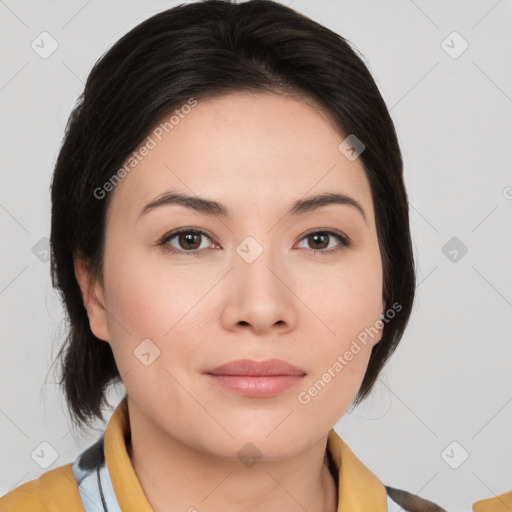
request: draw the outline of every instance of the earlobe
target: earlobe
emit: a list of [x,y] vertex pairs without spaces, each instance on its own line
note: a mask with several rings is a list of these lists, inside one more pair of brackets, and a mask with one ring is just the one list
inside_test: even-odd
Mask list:
[[107,313],[106,309],[103,289],[100,283],[90,273],[88,267],[87,262],[82,259],[77,258],[74,262],[74,267],[75,275],[81,291],[83,303],[88,315],[91,330],[96,337],[110,343],[110,335],[107,320]]
[[378,329],[379,333],[373,341],[373,345],[375,345],[381,341],[382,336],[385,323],[382,319],[386,317],[386,313],[384,309],[385,306],[383,302],[382,307],[382,312],[375,323],[375,327]]

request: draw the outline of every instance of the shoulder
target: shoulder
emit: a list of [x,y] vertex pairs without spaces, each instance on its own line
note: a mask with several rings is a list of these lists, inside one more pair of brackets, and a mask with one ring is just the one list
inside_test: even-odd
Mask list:
[[491,498],[482,499],[478,501],[473,504],[473,512],[506,512],[512,510],[512,490]]
[[66,510],[66,512],[83,512],[83,508],[78,491],[77,484],[72,472],[72,464],[67,464],[53,469],[42,474],[39,478],[23,483],[0,498],[0,512],[50,512],[60,510]]
[[435,503],[403,490],[397,489],[389,486],[385,486],[387,495],[388,507],[388,512],[398,512],[400,509],[408,512],[446,512],[446,510]]

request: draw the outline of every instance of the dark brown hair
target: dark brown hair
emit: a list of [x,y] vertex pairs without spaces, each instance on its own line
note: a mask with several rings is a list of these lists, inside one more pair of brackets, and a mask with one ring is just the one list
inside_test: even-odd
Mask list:
[[243,91],[298,93],[322,106],[335,122],[341,134],[354,134],[366,147],[360,158],[370,184],[383,267],[383,299],[387,309],[397,303],[402,309],[384,327],[381,341],[373,347],[367,370],[354,403],[359,404],[369,393],[381,370],[399,343],[408,322],[414,300],[415,272],[410,234],[407,197],[403,179],[402,159],[394,125],[377,86],[363,61],[344,38],[292,9],[270,0],[252,0],[237,4],[219,0],[208,0],[174,7],[151,17],[128,32],[96,62],[88,77],[84,90],[70,116],[54,172],[52,185],[51,258],[53,285],[61,292],[69,317],[69,333],[57,356],[62,365],[61,382],[73,421],[82,428],[96,417],[103,420],[102,410],[109,385],[121,379],[109,344],[93,336],[74,271],[73,258],[79,256],[87,260],[94,275],[101,276],[106,215],[111,193],[100,201],[93,192],[109,180],[161,119],[192,97],[197,100]]

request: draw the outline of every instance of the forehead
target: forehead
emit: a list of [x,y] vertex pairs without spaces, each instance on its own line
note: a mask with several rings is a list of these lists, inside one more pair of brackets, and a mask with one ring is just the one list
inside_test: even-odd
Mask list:
[[337,147],[346,136],[339,132],[329,115],[311,102],[269,93],[245,93],[228,95],[197,102],[194,107],[185,109],[170,122],[171,114],[165,117],[138,149],[138,154],[145,144],[148,148],[138,163],[120,182],[115,189],[111,207],[112,213],[118,211],[134,220],[144,205],[168,190],[214,199],[227,205],[233,214],[243,214],[279,206],[287,207],[299,197],[324,192],[339,192],[352,196],[365,206],[368,213],[373,213],[369,185],[360,160],[349,161]]

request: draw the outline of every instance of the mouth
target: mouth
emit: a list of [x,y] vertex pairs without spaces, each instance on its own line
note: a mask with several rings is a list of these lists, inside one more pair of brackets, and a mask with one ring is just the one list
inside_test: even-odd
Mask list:
[[246,359],[229,362],[204,373],[210,381],[229,391],[248,397],[270,397],[278,395],[298,384],[306,376],[306,371],[282,360],[275,359],[257,362],[253,360]]

